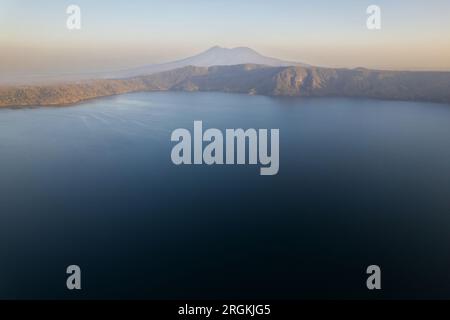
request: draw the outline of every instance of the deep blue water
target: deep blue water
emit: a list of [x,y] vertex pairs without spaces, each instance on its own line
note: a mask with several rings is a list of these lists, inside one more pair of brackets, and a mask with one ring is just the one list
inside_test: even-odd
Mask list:
[[[0,110],[0,298],[306,298],[450,298],[450,105],[349,99],[310,99],[276,98],[216,93],[137,93],[96,100],[70,107]],[[259,166],[174,166],[170,159],[170,133],[177,128],[192,128],[194,120],[202,120],[205,128],[280,128],[280,170],[277,176],[259,176]],[[77,263],[82,269],[82,292],[69,292],[65,286],[65,267]],[[382,272],[382,292],[369,292],[365,286],[367,265],[379,264]]]

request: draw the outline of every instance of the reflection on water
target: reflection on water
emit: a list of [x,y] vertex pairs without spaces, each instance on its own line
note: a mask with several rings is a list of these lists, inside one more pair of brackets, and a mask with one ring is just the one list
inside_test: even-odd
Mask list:
[[[450,109],[448,105],[348,99],[299,99],[262,97],[216,93],[137,93],[91,101],[73,107],[0,110],[0,298],[359,298],[382,297],[389,298],[450,297],[450,279],[448,274],[450,244]],[[202,120],[206,128],[280,128],[280,173],[275,176],[260,176],[257,166],[174,166],[170,159],[170,133],[177,128],[191,128],[194,120]],[[71,264],[79,264],[83,271],[83,291],[75,294],[65,290],[65,267]],[[365,267],[376,263],[382,267],[383,291],[375,295],[365,289]]]

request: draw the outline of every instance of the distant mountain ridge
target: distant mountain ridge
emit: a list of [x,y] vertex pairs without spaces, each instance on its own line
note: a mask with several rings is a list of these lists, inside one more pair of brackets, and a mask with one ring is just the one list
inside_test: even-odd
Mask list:
[[40,74],[28,75],[24,74],[18,75],[6,75],[0,74],[0,85],[12,84],[16,85],[35,84],[44,84],[70,82],[98,79],[120,79],[152,74],[182,68],[188,66],[211,67],[209,66],[224,65],[257,64],[272,66],[310,66],[300,62],[286,61],[265,56],[250,48],[245,47],[225,48],[219,46],[215,46],[207,50],[193,56],[170,62],[155,64],[151,64],[138,67],[114,71],[85,73],[79,74],[65,74],[61,75],[49,74]]
[[72,104],[85,100],[100,97],[139,91],[215,91],[280,96],[321,97],[354,97],[396,100],[426,101],[450,103],[450,72],[421,72],[369,70],[364,68],[352,69],[337,69],[313,67],[287,66],[272,67],[252,64],[204,67],[190,66],[159,73],[122,79],[104,79],[57,85],[37,86],[14,86],[0,88],[0,106],[27,106]]
[[298,62],[286,61],[262,55],[249,47],[224,48],[219,46],[215,46],[207,50],[196,55],[183,59],[171,62],[159,64],[154,64],[121,71],[109,74],[109,77],[118,78],[138,76],[151,74],[180,68],[188,66],[208,67],[215,66],[223,66],[247,64],[254,64],[272,66],[310,66],[306,64]]

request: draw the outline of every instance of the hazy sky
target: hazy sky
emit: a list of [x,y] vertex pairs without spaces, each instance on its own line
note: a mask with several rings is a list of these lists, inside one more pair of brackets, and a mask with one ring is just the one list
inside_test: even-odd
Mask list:
[[[197,53],[215,45],[227,47],[248,46],[266,55],[325,66],[355,67],[359,66],[387,69],[415,69],[450,70],[450,0],[412,0],[406,1],[384,0],[314,0],[221,0],[72,0],[0,0],[0,72],[6,73],[25,72],[72,72],[117,69],[172,60]],[[366,28],[366,8],[371,4],[379,5],[382,10],[382,30],[372,32]],[[71,4],[78,4],[81,8],[82,30],[70,32],[66,27],[66,7]]]

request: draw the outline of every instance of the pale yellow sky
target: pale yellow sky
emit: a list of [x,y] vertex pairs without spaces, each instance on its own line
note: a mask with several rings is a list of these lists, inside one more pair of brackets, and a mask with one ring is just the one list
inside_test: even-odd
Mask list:
[[165,62],[196,54],[215,45],[227,47],[248,46],[265,55],[322,66],[339,67],[360,67],[403,70],[450,70],[450,0],[425,1],[415,0],[406,2],[381,0],[376,1],[382,9],[382,29],[377,31],[367,30],[365,23],[367,18],[366,7],[374,1],[343,0],[339,2],[328,0],[309,1],[293,0],[255,0],[216,2],[201,0],[182,1],[144,0],[113,1],[77,1],[82,11],[82,30],[69,32],[66,27],[67,15],[65,11],[71,1],[49,1],[0,0],[0,72],[4,74],[23,73],[71,73],[121,69],[147,64]]

